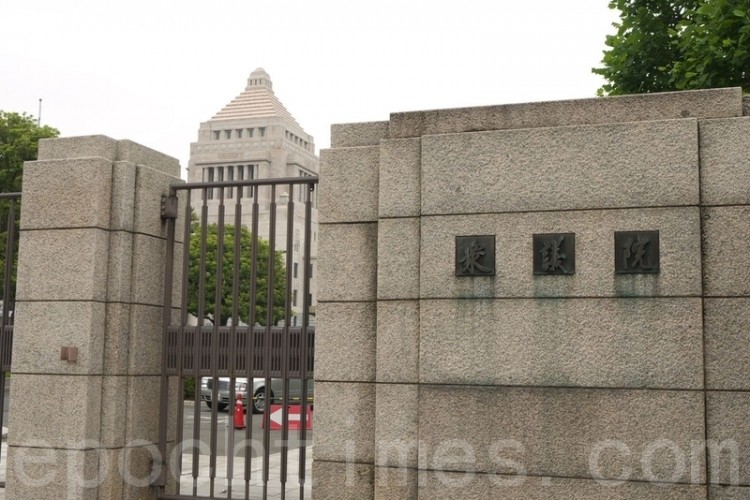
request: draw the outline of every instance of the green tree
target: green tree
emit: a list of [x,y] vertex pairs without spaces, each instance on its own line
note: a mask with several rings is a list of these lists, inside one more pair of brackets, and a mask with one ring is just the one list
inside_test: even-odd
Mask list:
[[717,87],[740,86],[750,91],[747,69],[750,65],[750,56],[747,51],[750,41],[750,0],[611,0],[609,7],[620,11],[620,22],[614,23],[617,33],[607,37],[605,42],[609,49],[604,52],[602,67],[591,69],[595,73],[601,75],[608,81],[598,91],[598,95],[615,95]]
[[[206,231],[204,309],[203,317],[215,324],[215,313],[217,281],[217,257],[219,253],[219,229],[217,224],[207,224]],[[226,325],[233,315],[233,290],[235,267],[234,251],[235,245],[235,229],[233,225],[225,225],[223,241],[222,280],[220,298],[221,305],[220,324]],[[242,225],[239,232],[240,252],[238,266],[238,280],[237,285],[239,301],[237,305],[238,318],[247,324],[249,317],[253,238],[251,232]],[[201,251],[201,227],[194,216],[192,227],[192,234],[189,245],[188,311],[197,317],[199,313],[199,294]],[[270,248],[268,241],[258,237],[256,290],[255,305],[255,322],[265,325],[267,321],[268,264]],[[286,276],[285,264],[282,252],[276,251],[274,261],[273,325],[277,323],[284,315]]]
[[38,143],[41,138],[50,138],[59,136],[59,130],[48,126],[38,126],[36,121],[31,115],[0,111],[0,192],[16,192],[21,190],[22,171],[24,162],[37,160]]
[[[59,136],[59,131],[49,126],[38,126],[36,120],[29,115],[12,112],[7,112],[0,110],[0,193],[21,192],[23,162],[37,160],[38,141],[43,138],[50,138]],[[0,200],[0,276],[4,275],[5,268],[8,216],[10,200]],[[4,276],[0,280],[0,298],[8,308],[12,308],[13,290],[10,290],[10,296],[6,297],[2,285]],[[15,284],[15,274],[16,262],[14,262],[11,282]],[[19,217],[19,205],[15,207],[16,225]],[[16,237],[14,253],[17,257],[17,248],[18,240]]]

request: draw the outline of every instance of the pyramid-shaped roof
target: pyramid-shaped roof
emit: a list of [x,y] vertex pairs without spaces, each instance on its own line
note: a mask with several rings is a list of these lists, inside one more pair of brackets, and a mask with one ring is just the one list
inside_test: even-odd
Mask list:
[[245,90],[212,117],[212,120],[233,119],[238,119],[279,116],[285,119],[301,129],[297,122],[275,95],[272,89],[272,82],[267,72],[261,67],[252,72],[248,80]]

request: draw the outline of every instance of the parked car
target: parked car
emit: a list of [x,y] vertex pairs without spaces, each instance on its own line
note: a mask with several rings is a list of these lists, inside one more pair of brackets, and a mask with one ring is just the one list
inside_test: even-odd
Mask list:
[[[247,405],[248,400],[252,400],[251,409],[254,414],[262,413],[265,407],[265,401],[270,396],[272,403],[282,403],[284,385],[282,379],[271,379],[271,392],[268,396],[265,385],[266,378],[254,378],[251,389],[248,386],[246,378],[235,378],[235,394],[243,393],[243,405]],[[201,378],[201,399],[210,408],[212,407],[213,385],[214,381],[218,382],[217,410],[224,411],[230,404],[230,392],[229,388],[230,378],[224,377],[215,378]],[[289,379],[289,403],[299,403],[302,393],[302,386],[301,379]],[[314,380],[307,380],[307,393],[308,403],[312,404],[314,396]]]

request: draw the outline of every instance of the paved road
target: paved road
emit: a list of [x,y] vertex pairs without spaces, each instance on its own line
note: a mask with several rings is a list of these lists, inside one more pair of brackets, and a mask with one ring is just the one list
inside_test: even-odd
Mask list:
[[[228,430],[227,423],[232,423],[233,413],[219,410],[216,414],[217,430],[216,446],[218,455],[226,455],[227,434],[234,434],[235,449],[242,447],[242,443],[247,439],[246,430]],[[263,415],[256,415],[246,414],[246,423],[252,421],[251,434],[253,457],[262,454],[264,438],[264,431],[262,427]],[[211,442],[210,430],[213,416],[212,411],[202,402],[199,407],[199,419],[200,419],[198,440],[210,448]],[[185,402],[184,415],[183,440],[193,439],[194,425],[195,421],[194,406],[192,402]],[[281,430],[269,430],[268,433],[270,453],[278,453],[283,443]],[[299,448],[299,431],[289,431],[288,440],[290,449]],[[308,429],[306,437],[308,446],[312,445],[313,431]],[[237,451],[235,455],[244,453],[244,451]],[[207,450],[200,453],[209,454]]]

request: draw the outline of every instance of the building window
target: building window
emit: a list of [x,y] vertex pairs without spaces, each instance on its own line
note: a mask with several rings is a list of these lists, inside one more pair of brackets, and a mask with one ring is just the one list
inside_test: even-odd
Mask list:
[[[234,167],[232,166],[228,166],[227,169],[227,181],[234,181]],[[233,187],[229,187],[227,188],[228,194],[228,198],[232,198],[233,196]]]
[[266,129],[265,127],[259,127],[259,133],[260,137],[265,137],[265,133]]
[[214,140],[219,140],[220,138],[220,131],[213,131],[214,136]]
[[238,139],[240,139],[242,138],[243,130],[244,129],[236,129],[236,135]]
[[[206,179],[204,179],[208,182],[213,182],[214,180],[214,169],[213,167],[209,167],[205,169],[206,173]],[[213,188],[208,188],[207,191],[207,199],[213,199]]]
[[[237,169],[237,180],[240,181],[244,180],[244,166],[238,164]],[[237,189],[237,194],[238,198],[243,198],[243,194],[244,188],[243,186],[239,186]]]
[[293,277],[296,278],[298,277],[298,263],[295,262],[293,265]]
[[311,263],[309,267],[309,278],[312,279],[313,277],[313,273],[314,265]]
[[231,139],[231,130],[225,130],[225,139]]
[[293,290],[292,299],[292,305],[296,307],[297,303],[297,290]]
[[248,137],[252,138],[253,136],[254,130],[253,128],[249,128],[247,129],[248,135]]

